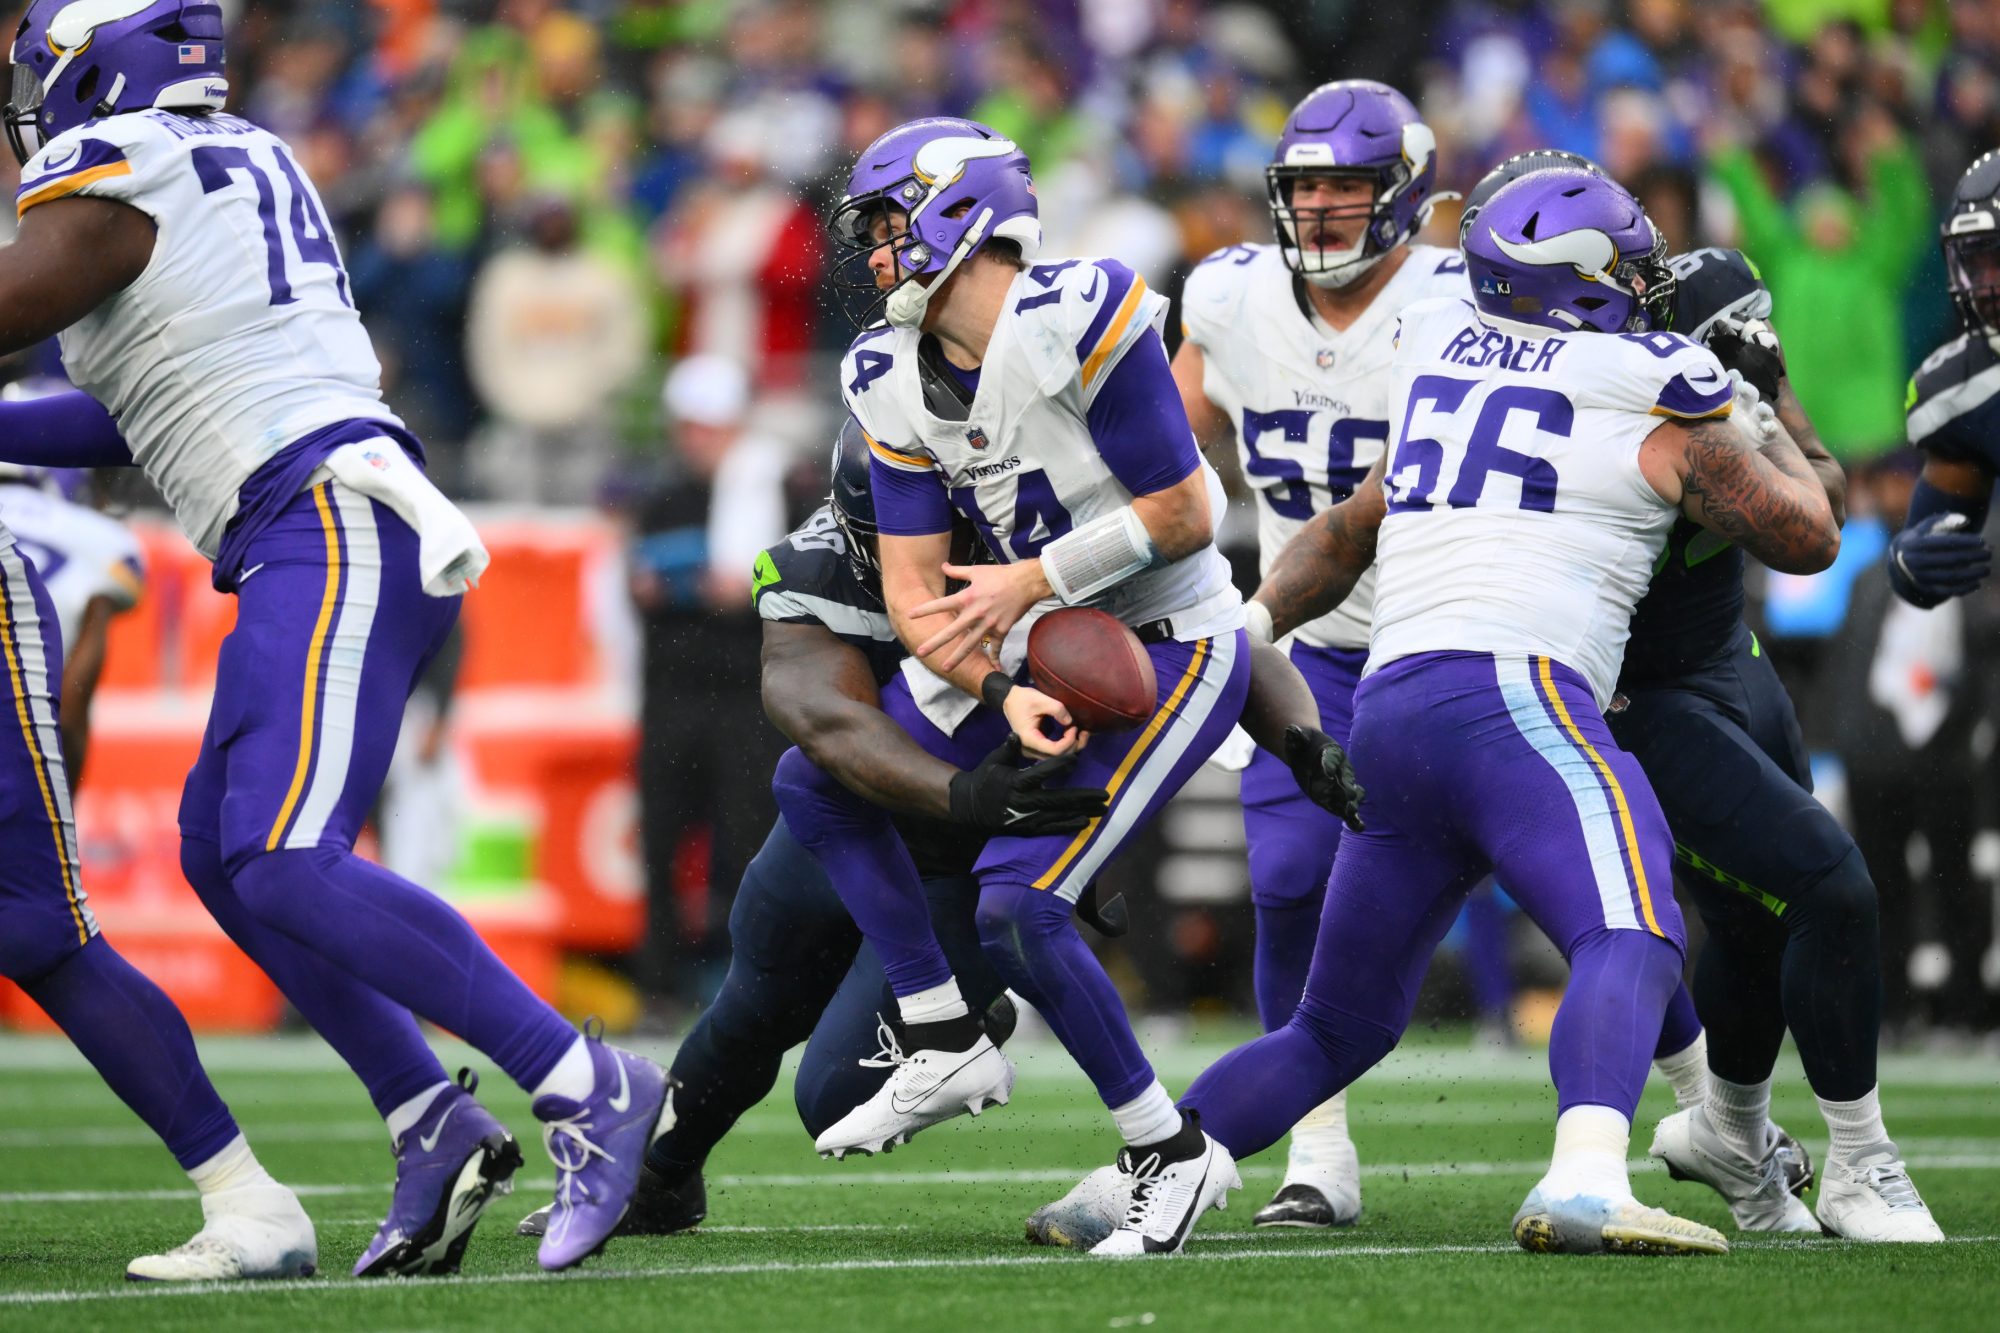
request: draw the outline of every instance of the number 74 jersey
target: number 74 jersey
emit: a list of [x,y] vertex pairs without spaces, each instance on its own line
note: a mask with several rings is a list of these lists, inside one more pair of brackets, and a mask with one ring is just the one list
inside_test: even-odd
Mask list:
[[69,377],[111,410],[142,468],[170,502],[191,538],[212,559],[249,475],[287,444],[322,427],[357,418],[399,423],[380,398],[380,366],[355,309],[339,253],[319,198],[280,138],[240,118],[220,114],[196,117],[155,110],[107,117],[55,137],[25,166],[16,202],[19,213],[71,196],[111,198],[147,213],[157,227],[153,259],[138,280],[60,335]]
[[1727,417],[1733,404],[1732,386],[1712,352],[1677,333],[1561,334],[1536,326],[1485,318],[1469,300],[1444,298],[1405,309],[1392,366],[1391,439],[1385,482],[1387,508],[1377,545],[1378,584],[1368,673],[1410,654],[1459,651],[1548,656],[1586,676],[1600,709],[1611,700],[1632,616],[1677,513],[1640,473],[1639,446],[1664,421]]

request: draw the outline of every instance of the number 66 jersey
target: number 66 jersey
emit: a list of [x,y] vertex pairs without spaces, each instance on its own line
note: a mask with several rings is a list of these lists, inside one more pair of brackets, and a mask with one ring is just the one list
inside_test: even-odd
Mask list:
[[1631,618],[1678,510],[1660,497],[1640,471],[1639,446],[1663,421],[1727,417],[1733,405],[1732,386],[1712,352],[1677,333],[1555,334],[1546,328],[1486,318],[1466,299],[1419,302],[1404,311],[1392,368],[1392,443],[1384,482],[1387,511],[1378,535],[1376,610],[1367,673],[1414,653],[1463,651],[1547,656],[1585,676],[1601,711],[1610,704]]
[[162,491],[196,545],[213,560],[245,481],[286,445],[323,427],[358,418],[401,425],[380,398],[380,367],[352,302],[345,272],[318,196],[280,138],[244,120],[223,114],[193,116],[155,110],[104,117],[55,137],[25,166],[16,199],[19,213],[71,196],[114,199],[147,213],[158,229],[151,263],[133,283],[59,336],[69,377],[110,409],[144,471]]

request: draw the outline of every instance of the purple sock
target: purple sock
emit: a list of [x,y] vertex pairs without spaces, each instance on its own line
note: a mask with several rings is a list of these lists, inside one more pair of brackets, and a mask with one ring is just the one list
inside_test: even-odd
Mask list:
[[291,938],[404,1009],[455,1033],[484,1054],[526,1090],[539,1084],[576,1040],[576,1030],[514,975],[457,911],[427,890],[335,846],[253,854],[230,878],[237,895],[257,920]]
[[254,918],[229,884],[216,843],[182,834],[181,862],[184,875],[225,933],[264,971],[300,1014],[359,1077],[378,1113],[386,1117],[393,1108],[448,1077],[408,1012],[314,952]]
[[184,1170],[206,1162],[238,1136],[239,1128],[201,1067],[187,1023],[170,999],[152,982],[123,959],[102,936],[96,936],[51,971],[22,985],[26,993],[56,1022],[119,1098],[161,1138]]
[[1287,1026],[1235,1049],[1198,1076],[1179,1104],[1200,1114],[1203,1129],[1239,1159],[1262,1151],[1282,1139],[1300,1119],[1382,1059],[1395,1046],[1401,1032],[1373,1020],[1330,1007],[1308,992]]
[[1300,1003],[1314,950],[1325,891],[1323,882],[1317,890],[1303,898],[1285,902],[1258,902],[1255,907],[1255,941],[1253,984],[1260,1021],[1268,1033],[1284,1027]]
[[1687,987],[1684,983],[1677,986],[1668,1003],[1654,1054],[1655,1059],[1671,1056],[1687,1049],[1704,1030]]
[[1559,1099],[1558,1114],[1578,1104],[1609,1106],[1630,1118],[1637,1107],[1670,1000],[1680,980],[1682,955],[1672,942],[1644,931],[1599,928],[1583,934],[1572,946],[1569,959],[1571,974],[1551,1032],[1549,1060]]
[[1142,1052],[1115,986],[1072,924],[1073,904],[1052,894],[1015,882],[982,885],[977,914],[981,943],[1005,983],[1030,1001],[1093,1083],[1106,1107],[1117,1107],[1135,1098],[1155,1081],[1155,1074]]
[[881,961],[894,995],[903,997],[940,986],[952,979],[953,973],[932,929],[928,904],[916,866],[886,812],[846,788],[794,748],[781,757],[771,785],[780,812],[794,837],[811,852],[827,873],[844,906]]
[[1508,1019],[1514,994],[1514,980],[1510,963],[1505,911],[1491,885],[1475,890],[1461,911],[1461,959],[1480,1018]]

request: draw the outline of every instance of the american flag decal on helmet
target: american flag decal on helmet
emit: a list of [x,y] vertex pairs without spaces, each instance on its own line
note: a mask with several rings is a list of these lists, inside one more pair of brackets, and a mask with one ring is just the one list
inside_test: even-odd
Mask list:
[[206,44],[200,43],[178,45],[178,62],[183,65],[198,65],[207,63]]

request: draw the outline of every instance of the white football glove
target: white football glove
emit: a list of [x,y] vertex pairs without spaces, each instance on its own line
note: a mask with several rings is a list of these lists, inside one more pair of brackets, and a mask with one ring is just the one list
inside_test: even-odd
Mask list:
[[1779,427],[1776,410],[1738,370],[1731,369],[1727,372],[1734,391],[1734,411],[1741,423],[1761,442],[1776,439]]

